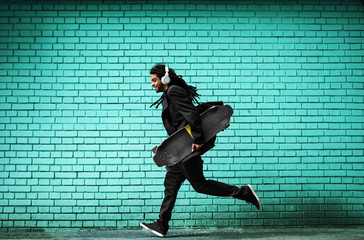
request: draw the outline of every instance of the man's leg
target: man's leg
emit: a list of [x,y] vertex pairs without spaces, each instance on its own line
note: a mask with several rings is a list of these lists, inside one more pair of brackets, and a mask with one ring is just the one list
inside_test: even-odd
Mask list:
[[161,207],[160,211],[159,218],[156,222],[152,223],[141,223],[142,227],[161,237],[164,237],[168,231],[169,227],[168,223],[171,218],[171,214],[176,200],[178,191],[181,185],[184,181],[186,179],[179,167],[179,164],[171,167],[167,167],[167,172],[165,178],[164,184],[165,188],[164,193],[164,198]]
[[233,196],[237,195],[241,188],[224,183],[216,181],[210,180],[206,180],[203,174],[203,161],[200,156],[195,156],[197,157],[192,158],[187,161],[182,163],[183,172],[185,176],[195,190],[197,192],[210,195],[219,196]]
[[217,196],[230,196],[239,199],[244,200],[254,205],[259,210],[261,210],[261,204],[259,199],[251,185],[248,184],[239,188],[239,187],[216,181],[210,180],[206,180],[203,174],[203,162],[200,156],[197,156],[183,163],[182,164],[182,168],[185,175],[187,179],[195,190],[200,193]]
[[166,167],[167,171],[164,182],[164,188],[165,186],[164,194],[164,198],[161,207],[158,221],[163,225],[169,226],[168,225],[168,223],[171,218],[171,214],[177,197],[177,194],[182,184],[185,180],[186,179],[184,175],[181,171],[178,165],[174,165],[176,166]]

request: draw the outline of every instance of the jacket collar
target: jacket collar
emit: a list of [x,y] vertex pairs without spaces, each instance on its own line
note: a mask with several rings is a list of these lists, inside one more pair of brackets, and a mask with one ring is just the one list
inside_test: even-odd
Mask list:
[[166,95],[166,91],[163,95],[164,100],[163,105],[162,112],[164,112],[168,107],[168,101]]
[[174,85],[170,86],[169,86],[165,92],[163,93],[164,101],[163,105],[162,112],[166,110],[168,107],[168,101],[166,95],[167,97],[167,91]]

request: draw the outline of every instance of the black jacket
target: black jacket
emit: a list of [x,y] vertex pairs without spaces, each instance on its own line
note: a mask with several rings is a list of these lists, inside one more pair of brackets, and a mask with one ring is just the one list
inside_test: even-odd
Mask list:
[[193,106],[192,100],[188,98],[187,92],[181,86],[173,85],[168,87],[167,91],[165,93],[162,114],[162,118],[164,126],[167,131],[168,135],[170,135],[189,124],[190,125],[193,138],[195,144],[200,144],[204,143],[204,139],[202,133],[201,119],[198,111],[194,105]]

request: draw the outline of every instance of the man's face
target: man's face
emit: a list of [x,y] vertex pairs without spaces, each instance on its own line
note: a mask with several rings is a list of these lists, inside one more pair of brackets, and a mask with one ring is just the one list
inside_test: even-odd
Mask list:
[[153,74],[151,74],[152,87],[154,87],[157,93],[160,92],[164,92],[165,90],[165,85],[163,85],[161,81],[157,75]]

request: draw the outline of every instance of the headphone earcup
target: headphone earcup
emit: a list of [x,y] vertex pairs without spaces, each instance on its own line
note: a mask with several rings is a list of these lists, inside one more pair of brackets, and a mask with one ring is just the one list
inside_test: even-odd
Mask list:
[[161,81],[164,85],[168,85],[170,83],[170,79],[169,75],[166,75],[162,77]]

